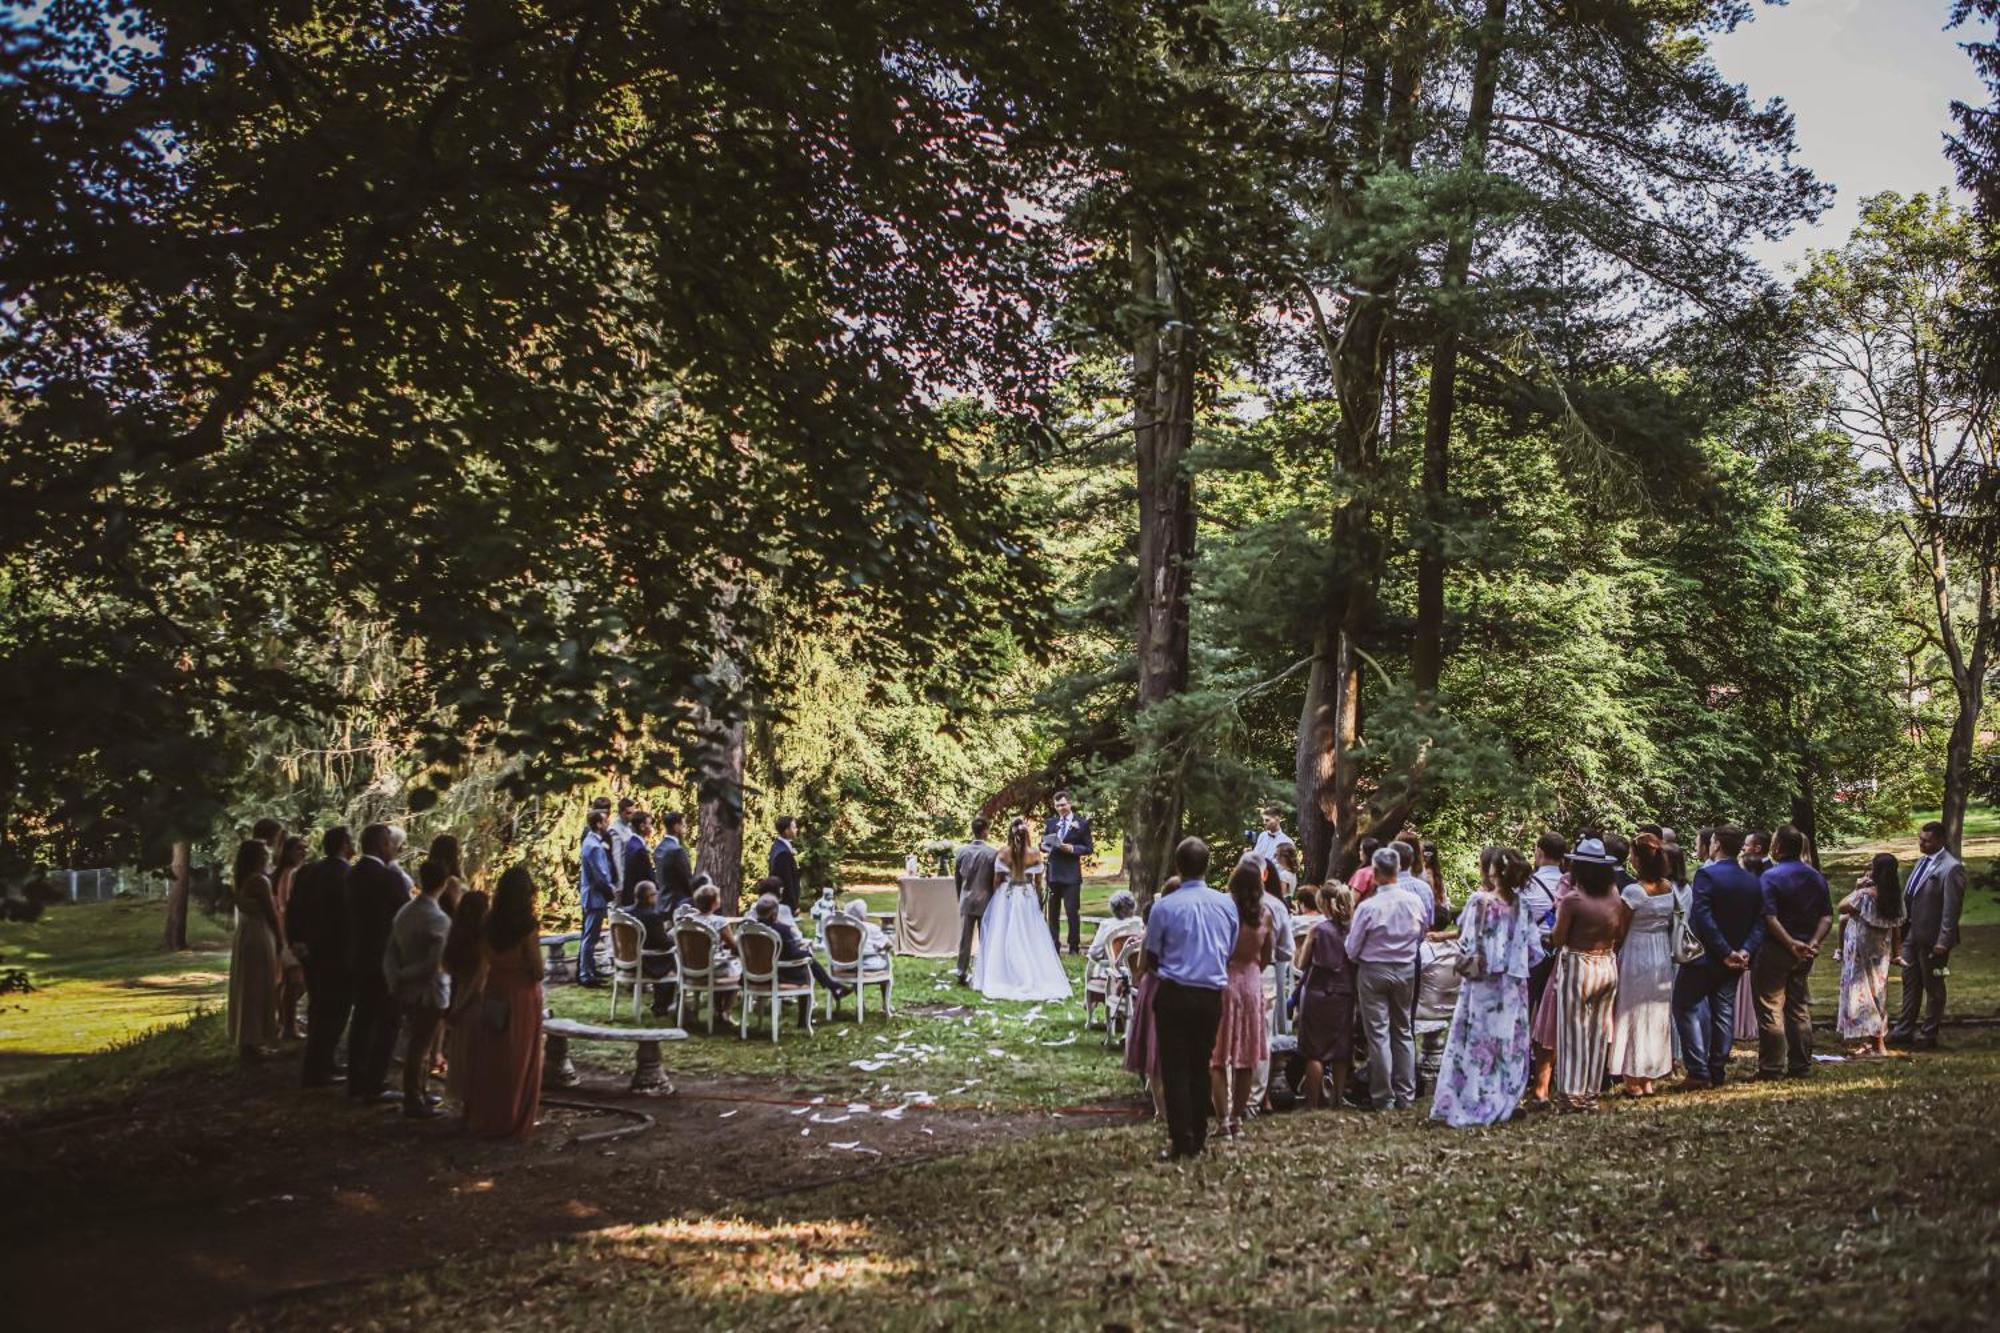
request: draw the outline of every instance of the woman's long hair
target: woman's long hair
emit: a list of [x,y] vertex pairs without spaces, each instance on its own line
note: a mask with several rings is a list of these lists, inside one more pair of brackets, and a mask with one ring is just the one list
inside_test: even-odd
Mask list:
[[1869,877],[1875,888],[1875,914],[1880,920],[1891,921],[1900,920],[1903,910],[1903,894],[1898,860],[1892,853],[1877,853],[1870,862]]
[[469,978],[477,969],[486,949],[485,926],[488,919],[490,900],[485,891],[473,890],[464,895],[453,917],[443,955],[443,969],[454,978]]
[[240,906],[243,900],[243,891],[252,878],[265,872],[270,860],[270,849],[266,843],[252,839],[241,842],[234,858],[232,870],[232,895]]
[[448,833],[435,836],[427,851],[426,862],[438,863],[443,869],[446,878],[455,877],[463,878],[461,844],[457,837]]
[[1263,911],[1264,886],[1263,881],[1264,861],[1254,854],[1247,854],[1240,858],[1232,872],[1228,884],[1229,895],[1235,904],[1242,924],[1252,926],[1261,923]]
[[486,920],[486,937],[490,946],[497,952],[513,948],[536,931],[537,923],[535,908],[536,884],[525,864],[517,864],[504,873],[497,884],[492,909]]
[[1027,863],[1029,828],[1025,818],[1017,816],[1009,823],[1006,856],[1010,879],[1016,883],[1023,882]]
[[1517,849],[1510,847],[1490,847],[1491,856],[1488,877],[1503,899],[1510,904],[1514,903],[1520,890],[1526,883],[1532,872],[1525,855]]
[[1663,882],[1672,883],[1671,869],[1663,841],[1657,835],[1647,832],[1638,835],[1631,844],[1631,861],[1633,873],[1637,880],[1649,886]]

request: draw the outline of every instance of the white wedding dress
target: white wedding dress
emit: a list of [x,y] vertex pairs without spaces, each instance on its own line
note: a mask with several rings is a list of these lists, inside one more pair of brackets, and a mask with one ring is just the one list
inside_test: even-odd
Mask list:
[[1022,883],[1010,880],[996,889],[981,920],[979,949],[973,972],[972,985],[989,999],[1020,1001],[1062,1001],[1071,998],[1071,986],[1046,923],[1032,879]]

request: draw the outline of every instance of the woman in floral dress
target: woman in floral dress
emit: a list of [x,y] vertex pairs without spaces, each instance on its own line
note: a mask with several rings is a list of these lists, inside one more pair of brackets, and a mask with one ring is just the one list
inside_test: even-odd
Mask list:
[[1867,873],[1837,908],[1842,921],[1841,974],[1838,1030],[1842,1038],[1859,1043],[1851,1053],[1857,1056],[1885,1056],[1888,1021],[1886,985],[1893,938],[1901,917],[1901,889],[1898,863],[1891,853],[1876,854]]
[[1518,895],[1531,870],[1521,852],[1507,847],[1482,858],[1489,868],[1481,889],[1470,898],[1459,918],[1460,948],[1473,960],[1473,974],[1462,980],[1441,1065],[1430,1116],[1454,1127],[1499,1124],[1515,1115],[1530,1077],[1531,1063],[1528,974],[1544,955],[1539,929]]

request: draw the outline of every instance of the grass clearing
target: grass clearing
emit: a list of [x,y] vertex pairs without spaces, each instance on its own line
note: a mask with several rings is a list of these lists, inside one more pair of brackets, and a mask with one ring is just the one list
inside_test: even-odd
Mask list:
[[656,1223],[610,1227],[545,1249],[488,1257],[259,1311],[240,1326],[346,1330],[422,1319],[468,1330],[562,1323],[585,1307],[603,1328],[657,1326],[884,1329],[1178,1327],[1650,1327],[1697,1330],[1815,1323],[1881,1329],[1988,1327],[2000,1232],[2000,1143],[1977,1131],[2000,1088],[2000,1033],[1956,1037],[1947,1055],[1823,1067],[1818,1078],[1617,1106],[1598,1117],[1544,1117],[1489,1131],[1447,1132],[1411,1113],[1292,1115],[1257,1122],[1250,1138],[1195,1166],[1163,1168],[1150,1161],[1162,1132],[1145,1125],[1054,1136],[908,1168],[893,1179],[838,1185],[713,1216],[663,1213]]

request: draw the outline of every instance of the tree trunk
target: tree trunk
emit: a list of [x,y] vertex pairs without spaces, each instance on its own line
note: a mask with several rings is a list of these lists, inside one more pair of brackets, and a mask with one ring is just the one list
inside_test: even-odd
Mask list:
[[[1961,848],[1978,727],[1983,708],[1985,680],[1991,664],[1996,614],[1996,581],[1993,561],[1990,557],[1983,562],[1969,651],[1962,660],[1954,654],[1947,654],[1953,669],[1956,710],[1947,746],[1941,821],[1945,827],[1945,844],[1956,856]],[[1949,631],[1948,606],[1940,595],[1940,621]],[[1957,647],[1955,638],[1947,640],[1948,647]],[[1941,557],[1936,567],[1943,570]]]
[[172,843],[170,884],[163,937],[163,948],[171,952],[189,949],[187,926],[191,892],[191,846],[186,840],[177,840]]
[[742,720],[715,729],[712,748],[705,765],[697,826],[698,868],[714,881],[722,896],[720,911],[725,915],[737,915],[742,886],[743,831],[742,802],[746,732]]
[[1323,883],[1336,860],[1338,830],[1334,821],[1336,808],[1333,759],[1335,718],[1335,634],[1323,629],[1315,635],[1314,656],[1302,705],[1295,752],[1295,793],[1302,880],[1306,883]]
[[[1439,685],[1444,658],[1445,588],[1446,564],[1443,540],[1447,521],[1449,452],[1454,413],[1462,312],[1458,308],[1469,277],[1477,219],[1475,210],[1460,222],[1448,244],[1441,277],[1440,326],[1431,367],[1421,475],[1423,525],[1419,537],[1416,625],[1412,656],[1412,681],[1420,703],[1433,698]],[[1483,169],[1492,121],[1508,0],[1487,0],[1474,71],[1463,155],[1464,165],[1471,170]]]
[[1128,885],[1144,905],[1169,872],[1183,817],[1181,770],[1183,736],[1148,713],[1185,691],[1189,682],[1189,599],[1196,526],[1192,480],[1186,469],[1194,422],[1194,350],[1183,294],[1170,262],[1144,233],[1135,229],[1131,240],[1132,294],[1142,313],[1133,344],[1133,412],[1138,510],[1137,703],[1136,738],[1140,762],[1125,853]]

